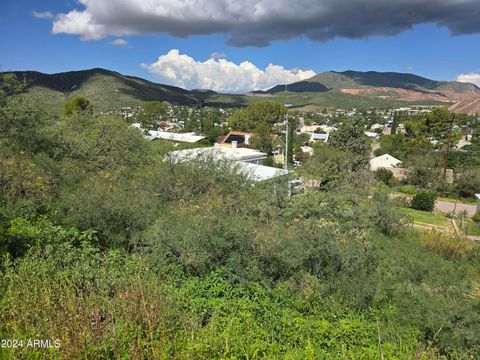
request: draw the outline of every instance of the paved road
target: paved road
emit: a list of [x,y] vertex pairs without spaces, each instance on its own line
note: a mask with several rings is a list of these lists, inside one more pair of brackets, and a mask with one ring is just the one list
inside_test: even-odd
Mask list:
[[[466,204],[458,202],[455,211],[456,214],[458,214],[465,210],[470,218],[472,216],[475,214],[476,210],[476,205]],[[435,209],[439,211],[441,211],[447,213],[453,212],[455,207],[455,203],[453,202],[441,201],[436,201],[436,204]]]

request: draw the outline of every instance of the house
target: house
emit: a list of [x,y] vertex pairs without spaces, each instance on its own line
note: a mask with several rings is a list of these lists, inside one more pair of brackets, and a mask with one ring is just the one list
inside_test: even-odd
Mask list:
[[245,176],[249,179],[256,182],[261,181],[268,180],[282,176],[288,175],[289,171],[287,170],[262,165],[254,164],[240,161],[236,162],[237,166],[237,173]]
[[310,138],[310,142],[313,143],[319,141],[327,143],[329,138],[329,133],[312,133]]
[[364,131],[364,133],[367,137],[375,139],[378,139],[379,138],[379,134],[375,132],[369,131]]
[[140,123],[134,123],[130,126],[138,129],[144,133],[144,138],[150,141],[159,139],[168,140],[178,143],[194,143],[199,141],[205,139],[205,136],[200,136],[193,133],[176,133],[161,131],[149,130],[145,130],[142,128]]
[[275,134],[272,137],[272,144],[273,154],[276,155],[283,154],[285,150],[285,143],[283,140],[279,135]]
[[220,144],[216,144],[216,146],[212,147],[189,149],[169,152],[165,159],[175,163],[197,160],[206,159],[210,158],[217,161],[226,160],[238,174],[246,177],[246,178],[255,182],[267,180],[287,175],[289,171],[282,169],[261,165],[261,163],[268,155],[257,150],[245,148],[238,148],[236,142],[232,140],[231,147],[220,146]]
[[371,171],[375,171],[381,168],[389,169],[394,168],[396,168],[403,163],[399,160],[392,156],[388,154],[385,154],[371,159],[370,162],[370,169]]
[[154,140],[158,139],[169,140],[175,142],[191,143],[195,143],[201,140],[205,139],[205,136],[196,135],[193,133],[176,133],[160,131],[156,131],[150,130],[145,137],[148,140]]
[[230,147],[232,146],[232,142],[236,142],[238,148],[247,147],[250,145],[250,140],[253,134],[248,132],[232,131],[230,131],[220,142],[220,146],[225,147]]
[[171,161],[175,163],[210,157],[214,160],[223,160],[221,159],[236,161],[241,161],[256,164],[261,164],[267,158],[267,154],[254,149],[244,148],[239,148],[234,140],[230,147],[221,146],[219,143],[212,147],[195,148],[169,152],[166,157]]
[[462,150],[464,146],[472,145],[472,144],[471,140],[470,142],[471,136],[469,137],[468,135],[459,140],[459,142],[454,146],[454,150]]

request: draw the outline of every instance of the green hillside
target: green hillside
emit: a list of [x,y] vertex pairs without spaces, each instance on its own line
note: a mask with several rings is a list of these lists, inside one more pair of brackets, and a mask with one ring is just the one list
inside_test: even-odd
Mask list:
[[189,91],[171,86],[158,84],[135,77],[127,76],[114,72],[102,69],[93,69],[83,71],[76,71],[54,74],[45,74],[31,71],[23,72],[14,72],[17,78],[24,78],[28,85],[25,92],[21,94],[22,102],[26,108],[39,109],[49,112],[58,113],[62,111],[65,100],[73,96],[80,95],[89,98],[92,102],[96,112],[118,109],[123,106],[130,106],[137,105],[144,101],[152,101],[157,100],[180,104],[194,105],[199,101]]
[[435,100],[421,101],[411,101],[399,100],[394,93],[390,94],[390,99],[385,99],[383,94],[354,95],[342,93],[337,89],[346,88],[365,88],[377,86],[392,87],[422,91],[431,91],[436,88],[443,91],[464,92],[480,90],[473,85],[455,82],[437,82],[409,74],[367,72],[363,73],[350,71],[342,73],[330,72],[319,74],[307,80],[288,85],[286,93],[284,85],[279,85],[266,92],[255,92],[246,95],[236,94],[222,94],[209,90],[196,90],[190,91],[176,87],[159,84],[135,77],[123,75],[117,72],[97,68],[89,70],[50,74],[31,71],[13,73],[20,79],[25,79],[28,85],[23,93],[17,96],[25,108],[31,110],[41,110],[49,113],[60,114],[67,99],[77,95],[85,96],[93,103],[95,113],[118,109],[122,107],[139,105],[145,101],[164,101],[181,105],[203,105],[225,107],[243,106],[266,99],[277,100],[298,107],[310,106],[351,108],[356,107],[380,107],[399,106],[411,104],[441,104]]

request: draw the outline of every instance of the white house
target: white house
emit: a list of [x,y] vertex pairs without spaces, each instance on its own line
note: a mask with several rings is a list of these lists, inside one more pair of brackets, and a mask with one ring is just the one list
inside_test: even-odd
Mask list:
[[329,133],[312,133],[310,138],[310,142],[315,142],[319,141],[327,143],[329,138]]
[[213,147],[208,147],[188,149],[169,152],[166,157],[171,161],[176,163],[186,161],[211,157],[214,160],[223,160],[221,159],[236,161],[242,161],[254,164],[260,164],[267,158],[267,154],[257,150],[246,148],[238,148],[236,141],[232,141],[232,147],[224,147],[217,144]]
[[[160,139],[169,140],[175,142],[179,142],[194,143],[199,141],[205,138],[205,136],[200,136],[193,133],[178,133],[166,132],[162,131],[148,130],[144,137],[146,139],[151,141],[153,140]],[[145,132],[140,123],[132,123],[131,126]]]
[[385,154],[371,159],[370,162],[370,169],[371,171],[375,171],[380,168],[386,168],[386,169],[398,167],[403,162],[388,154]]
[[150,130],[148,135],[144,137],[148,140],[153,140],[158,139],[169,140],[175,142],[179,142],[194,143],[199,141],[205,138],[205,136],[200,136],[193,133],[176,133]]
[[378,139],[379,138],[379,134],[375,132],[369,131],[364,131],[364,133],[367,137],[375,139]]
[[289,171],[282,169],[261,165],[261,163],[268,155],[257,150],[246,148],[238,148],[236,141],[232,141],[232,147],[217,146],[201,148],[188,149],[169,152],[165,159],[177,163],[187,161],[200,160],[209,158],[216,161],[226,160],[233,167],[237,174],[245,176],[249,179],[256,182],[275,178],[281,176],[287,175]]

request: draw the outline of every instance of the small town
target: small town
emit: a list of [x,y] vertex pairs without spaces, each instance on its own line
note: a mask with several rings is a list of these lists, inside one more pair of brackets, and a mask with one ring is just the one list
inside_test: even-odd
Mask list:
[[259,0],[80,0],[76,1],[2,0],[0,4],[1,53],[0,58],[0,360],[127,359],[318,360],[480,360],[480,0],[362,1],[303,0],[298,2]]

